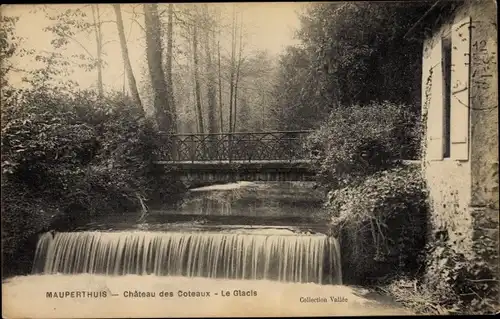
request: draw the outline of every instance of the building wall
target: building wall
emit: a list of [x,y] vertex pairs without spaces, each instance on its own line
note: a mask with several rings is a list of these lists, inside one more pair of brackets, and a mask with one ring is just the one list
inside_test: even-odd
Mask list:
[[[426,134],[424,141],[423,168],[428,185],[432,209],[431,224],[433,231],[446,230],[450,241],[455,247],[464,252],[480,252],[479,246],[497,247],[484,255],[493,262],[497,262],[498,250],[498,212],[499,208],[498,187],[498,95],[497,55],[496,3],[492,1],[469,1],[455,12],[450,19],[440,24],[424,42],[422,81],[422,111]],[[453,31],[455,37],[461,37],[470,29],[470,46],[467,53],[471,56],[463,64],[468,65],[467,70],[455,60],[451,72],[455,72],[454,81],[460,76],[468,89],[468,102],[463,99],[469,110],[468,119],[464,122],[452,117],[452,131],[469,126],[467,143],[454,144],[462,154],[457,158],[453,158],[453,148],[451,158],[439,158],[441,144],[435,141],[440,132],[443,110],[443,81],[441,73],[440,39]],[[461,41],[452,38],[452,54]],[[470,18],[469,27],[458,27]]]
[[[474,251],[480,253],[487,259],[498,265],[499,205],[499,152],[498,145],[499,141],[498,132],[498,91],[497,22],[496,15],[497,9],[494,1],[484,1],[475,14],[472,32],[473,41],[471,47],[471,91],[470,96],[472,108],[471,113],[471,134],[472,138],[471,151],[471,211],[473,219],[474,239]],[[488,247],[495,249],[497,253],[493,254],[483,249]]]

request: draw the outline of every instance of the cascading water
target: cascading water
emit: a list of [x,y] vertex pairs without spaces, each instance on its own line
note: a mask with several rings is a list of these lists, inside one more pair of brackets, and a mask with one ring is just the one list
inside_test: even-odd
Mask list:
[[117,232],[92,232],[45,233],[41,236],[37,246],[33,268],[35,274],[46,274],[61,273],[70,274],[83,273],[117,275],[135,274],[144,275],[201,277],[235,279],[262,279],[295,282],[310,282],[330,284],[341,284],[340,248],[336,239],[323,235],[303,235],[249,234],[198,232],[155,232],[139,231]]

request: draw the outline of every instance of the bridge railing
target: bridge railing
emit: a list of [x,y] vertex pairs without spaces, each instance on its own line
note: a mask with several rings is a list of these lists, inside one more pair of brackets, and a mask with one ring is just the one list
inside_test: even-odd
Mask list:
[[162,133],[163,141],[160,161],[180,162],[197,162],[212,161],[231,162],[236,161],[240,162],[265,161],[286,161],[307,160],[309,156],[304,145],[305,139],[311,131],[275,131],[271,132],[247,132],[200,134],[168,134]]

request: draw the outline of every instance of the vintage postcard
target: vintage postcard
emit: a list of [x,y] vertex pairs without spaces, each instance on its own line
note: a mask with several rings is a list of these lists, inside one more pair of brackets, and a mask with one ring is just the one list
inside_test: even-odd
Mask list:
[[4,318],[88,318],[251,317],[494,314],[499,312],[499,225],[497,4],[494,0],[434,1],[356,1],[308,2],[16,4],[0,6],[2,223],[2,313]]

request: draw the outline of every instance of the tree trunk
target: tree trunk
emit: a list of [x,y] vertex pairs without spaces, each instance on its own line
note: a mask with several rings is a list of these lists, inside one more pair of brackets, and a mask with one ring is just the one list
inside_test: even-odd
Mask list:
[[218,52],[218,76],[219,96],[219,105],[220,125],[220,133],[223,133],[224,129],[223,122],[223,109],[222,90],[222,85],[221,66],[221,62],[220,45],[220,41],[217,42]]
[[238,84],[240,76],[240,69],[242,61],[241,54],[242,56],[242,20],[240,21],[239,40],[239,44],[238,61],[236,75],[235,83],[234,96],[234,114],[233,127],[232,131],[236,133],[237,113],[237,100]]
[[97,70],[98,76],[97,85],[99,97],[103,97],[104,93],[103,92],[102,67],[102,37],[100,21],[99,6],[98,4],[91,4],[94,24],[94,28],[96,40],[97,58]]
[[168,100],[169,107],[172,113],[172,124],[173,128],[177,133],[177,113],[175,103],[174,93],[173,88],[172,69],[173,49],[173,4],[170,3],[168,6],[168,11],[167,34],[167,44],[166,71],[168,94]]
[[229,117],[229,132],[232,132],[233,128],[233,105],[234,85],[235,63],[235,59],[234,54],[235,56],[236,42],[236,37],[235,33],[236,33],[235,27],[236,29],[235,18],[235,12],[234,3],[233,5],[233,13],[232,36],[232,41],[231,56],[230,79],[230,94]]
[[198,48],[198,25],[196,20],[193,29],[193,50],[194,72],[195,92],[196,108],[198,116],[198,133],[204,134],[204,130],[203,115],[201,101],[201,92],[198,71],[199,73]]
[[215,85],[216,81],[215,76],[214,65],[212,61],[212,54],[210,48],[210,29],[208,4],[204,4],[204,13],[206,20],[207,24],[205,35],[205,49],[206,61],[207,83],[208,113],[208,121],[209,119],[208,132],[211,133],[217,133],[216,107],[216,89]]
[[162,49],[160,25],[156,4],[143,4],[145,18],[146,40],[146,47],[149,72],[151,77],[151,82],[153,86],[155,114],[159,129],[162,131],[170,133],[174,132],[171,109],[170,111],[168,100],[168,95],[165,75],[162,66]]
[[132,69],[129,57],[124,30],[123,22],[121,12],[120,4],[112,4],[116,15],[117,22],[117,26],[120,42],[125,73],[126,73],[130,91],[134,104],[142,110],[142,104],[139,95],[135,78]]

